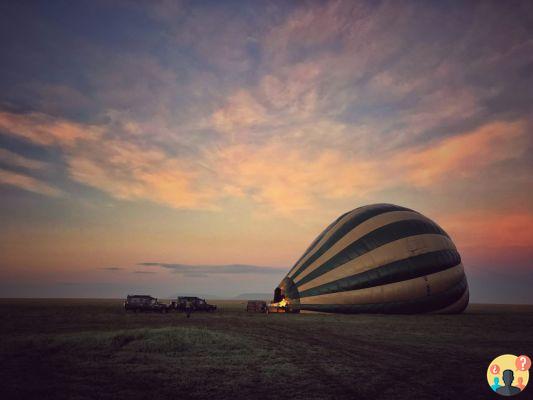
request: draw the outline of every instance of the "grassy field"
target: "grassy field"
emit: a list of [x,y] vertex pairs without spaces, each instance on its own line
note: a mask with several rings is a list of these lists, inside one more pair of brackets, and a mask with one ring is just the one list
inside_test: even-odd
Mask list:
[[438,315],[387,316],[383,315],[328,315],[322,314],[274,315],[246,314],[244,301],[212,301],[220,307],[215,314],[194,314],[189,320],[182,314],[142,314],[124,313],[121,300],[88,300],[84,299],[58,300],[0,300],[0,399],[305,399],[448,399],[457,398],[484,399],[497,397],[488,387],[485,380],[486,368],[495,356],[505,353],[518,354],[533,353],[533,306],[470,306],[465,314],[452,316]]

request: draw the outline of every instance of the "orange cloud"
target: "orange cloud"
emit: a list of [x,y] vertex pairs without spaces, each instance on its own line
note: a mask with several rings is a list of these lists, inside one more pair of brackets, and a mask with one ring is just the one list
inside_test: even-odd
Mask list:
[[427,148],[403,151],[388,159],[384,157],[371,158],[348,156],[346,152],[330,148],[305,147],[290,141],[271,140],[261,145],[245,144],[227,146],[221,149],[212,164],[219,173],[219,178],[226,183],[225,194],[237,196],[248,196],[257,203],[269,205],[274,210],[286,213],[296,210],[318,208],[320,199],[340,199],[344,198],[363,199],[372,192],[400,185],[428,188],[441,184],[446,179],[458,180],[475,176],[494,163],[517,157],[523,150],[526,137],[525,125],[522,121],[489,123],[469,132],[445,139]]
[[495,122],[484,125],[470,132],[445,139],[440,142],[421,150],[407,151],[396,156],[393,161],[395,167],[405,171],[407,182],[415,186],[426,187],[436,184],[444,179],[454,177],[451,179],[463,178],[473,176],[489,165],[501,161],[518,157],[524,151],[526,138],[526,127],[523,121],[513,122]]
[[91,125],[78,124],[67,120],[55,118],[41,113],[17,114],[5,112],[0,112],[0,130],[4,130],[12,134],[23,138],[40,145],[49,145],[56,144],[70,146],[79,140],[94,140],[100,138],[103,132],[101,128]]
[[145,199],[164,204],[177,208],[188,208],[193,209],[212,208],[212,199],[215,195],[215,191],[208,185],[198,185],[202,178],[199,174],[199,168],[194,164],[167,156],[163,151],[152,149],[145,149],[127,142],[116,140],[111,140],[96,154],[91,150],[76,152],[68,157],[69,172],[73,178],[80,182],[104,191],[117,198],[133,200]]
[[[70,176],[77,181],[104,191],[116,198],[135,200],[145,199],[179,208],[202,209],[213,208],[213,200],[216,196],[215,189],[210,185],[202,183],[201,168],[193,161],[170,157],[161,150],[148,148],[131,142],[127,138],[109,138],[105,136],[106,128],[72,122],[36,113],[22,115],[3,112],[0,115],[0,127],[13,135],[23,137],[37,144],[44,145],[57,144],[63,148]],[[31,177],[4,171],[1,177],[0,183],[13,185],[35,192],[52,196],[58,196],[60,191]],[[11,165],[31,168],[42,166],[40,162],[21,157],[2,149],[0,157]]]
[[533,267],[532,263],[533,235],[533,214],[528,210],[481,210],[477,211],[467,211],[450,215],[443,215],[438,218],[439,223],[451,236],[458,247],[466,267],[487,269],[496,268],[508,271],[512,269],[521,269],[529,273]]
[[446,216],[442,216],[439,220],[456,241],[466,247],[501,250],[502,248],[515,247],[525,247],[533,248],[533,213],[525,210],[511,210],[507,212],[498,212],[491,210],[483,211],[472,211]]
[[287,213],[297,210],[317,208],[317,199],[327,199],[349,197],[355,193],[362,195],[375,188],[376,174],[371,163],[349,160],[339,152],[334,150],[306,150],[295,147],[288,147],[281,143],[272,142],[263,146],[237,145],[226,147],[219,152],[217,163],[222,179],[228,183],[227,193],[248,195],[256,202],[270,206],[273,210]]
[[[403,150],[389,156],[376,150],[371,154],[364,154],[357,148],[359,141],[372,135],[371,130],[355,130],[326,118],[317,118],[308,121],[289,119],[295,123],[280,127],[267,115],[249,93],[242,91],[233,98],[228,109],[219,112],[218,126],[239,135],[255,124],[265,123],[263,141],[244,140],[239,144],[232,141],[223,143],[215,150],[208,148],[194,156],[173,157],[159,147],[147,146],[134,140],[139,135],[107,135],[108,128],[80,124],[41,115],[15,115],[3,112],[0,120],[12,134],[26,137],[37,143],[44,144],[56,143],[62,145],[69,175],[77,181],[101,190],[116,198],[134,200],[149,200],[176,208],[199,209],[216,209],[224,198],[237,198],[268,207],[269,212],[277,212],[287,215],[298,210],[318,210],[324,201],[348,199],[355,202],[365,202],[372,193],[402,185],[406,187],[431,188],[447,179],[471,178],[496,162],[517,157],[522,153],[527,139],[525,123],[521,121],[489,123],[469,132],[444,139],[427,147]],[[58,190],[25,176],[4,175],[2,182],[57,196]],[[4,150],[0,157],[8,160],[8,164],[31,167],[38,165]],[[347,136],[351,138],[352,152],[345,148]],[[277,93],[272,96],[290,96],[285,93]]]

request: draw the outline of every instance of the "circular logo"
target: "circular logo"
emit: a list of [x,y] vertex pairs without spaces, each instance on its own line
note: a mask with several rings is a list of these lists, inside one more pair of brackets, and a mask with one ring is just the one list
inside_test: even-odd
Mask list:
[[505,354],[497,357],[490,363],[487,369],[487,382],[493,391],[503,396],[513,396],[521,393],[526,388],[529,378],[529,369],[531,366],[531,359],[525,355],[519,355]]

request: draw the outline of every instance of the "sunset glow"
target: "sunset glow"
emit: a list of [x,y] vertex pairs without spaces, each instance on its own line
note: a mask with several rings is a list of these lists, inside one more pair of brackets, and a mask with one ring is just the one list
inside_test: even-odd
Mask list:
[[393,203],[417,210],[437,222],[456,242],[471,287],[471,302],[532,303],[533,267],[533,34],[531,5],[512,6],[511,2],[426,3],[372,2],[253,2],[237,3],[215,2],[138,2],[38,3],[14,2],[0,6],[2,60],[0,80],[0,297],[121,297],[136,290],[162,297],[183,293],[231,297],[243,293],[269,293],[319,233],[340,214],[368,203]]

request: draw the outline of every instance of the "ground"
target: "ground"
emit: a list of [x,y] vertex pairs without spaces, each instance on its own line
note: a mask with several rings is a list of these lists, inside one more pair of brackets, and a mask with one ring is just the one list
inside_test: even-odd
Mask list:
[[[281,399],[453,399],[457,398],[480,399],[496,398],[486,383],[486,369],[493,358],[503,353],[533,354],[533,306],[507,306],[471,305],[463,315],[406,315],[246,314],[244,301],[214,301],[220,307],[217,313],[195,314],[188,320],[182,313],[144,314],[125,313],[120,300],[37,300],[5,300],[0,300],[0,399]],[[529,387],[519,398],[526,399],[533,388]]]

